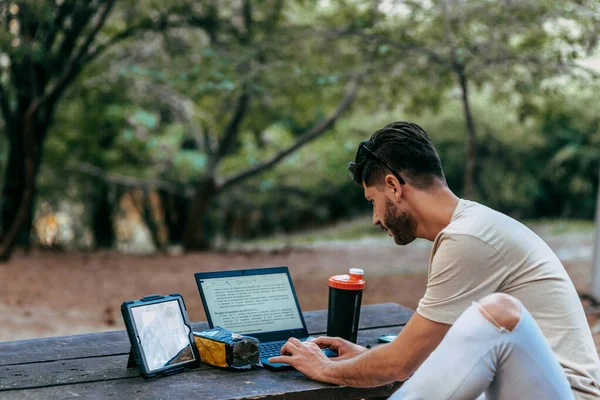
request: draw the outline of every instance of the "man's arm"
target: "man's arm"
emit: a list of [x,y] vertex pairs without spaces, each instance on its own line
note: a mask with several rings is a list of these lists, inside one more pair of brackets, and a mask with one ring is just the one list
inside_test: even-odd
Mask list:
[[270,359],[270,361],[280,363],[288,363],[310,378],[324,382],[356,387],[367,387],[378,386],[401,380],[406,380],[425,360],[429,355],[440,343],[451,326],[429,320],[415,313],[401,333],[392,343],[379,346],[347,360],[333,361],[328,359],[322,352],[316,343],[308,342],[303,343],[293,338],[282,348],[282,354],[290,354]]

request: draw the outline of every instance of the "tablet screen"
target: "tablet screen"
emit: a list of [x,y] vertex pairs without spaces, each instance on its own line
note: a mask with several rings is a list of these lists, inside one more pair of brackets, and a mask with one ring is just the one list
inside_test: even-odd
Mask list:
[[165,367],[187,362],[196,359],[192,350],[189,335],[189,327],[185,324],[180,306],[177,300],[163,302],[137,306],[131,308],[133,323],[136,328],[141,350],[148,372],[152,372]]

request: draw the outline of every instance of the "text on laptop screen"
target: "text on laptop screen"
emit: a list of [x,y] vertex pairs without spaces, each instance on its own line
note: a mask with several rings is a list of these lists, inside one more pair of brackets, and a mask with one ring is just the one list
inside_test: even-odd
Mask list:
[[286,273],[276,273],[274,274],[240,276],[204,279],[200,280],[213,325],[222,327],[231,331],[242,334],[256,333],[298,329],[303,327],[293,293]]

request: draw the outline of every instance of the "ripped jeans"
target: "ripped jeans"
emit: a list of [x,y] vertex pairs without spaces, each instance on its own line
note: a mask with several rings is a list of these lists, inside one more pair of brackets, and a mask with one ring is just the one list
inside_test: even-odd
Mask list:
[[473,303],[457,320],[440,344],[415,373],[390,399],[417,400],[442,400],[451,399],[470,400],[477,399],[498,400],[533,399],[555,400],[575,399],[563,370],[537,324],[525,307],[521,305],[521,318],[511,332],[489,320],[481,314],[485,312],[478,303]]

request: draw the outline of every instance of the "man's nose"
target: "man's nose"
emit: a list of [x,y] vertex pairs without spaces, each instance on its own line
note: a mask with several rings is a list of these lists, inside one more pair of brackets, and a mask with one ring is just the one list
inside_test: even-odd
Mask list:
[[374,210],[373,212],[373,225],[377,225],[376,226],[381,224],[381,222],[376,212]]

